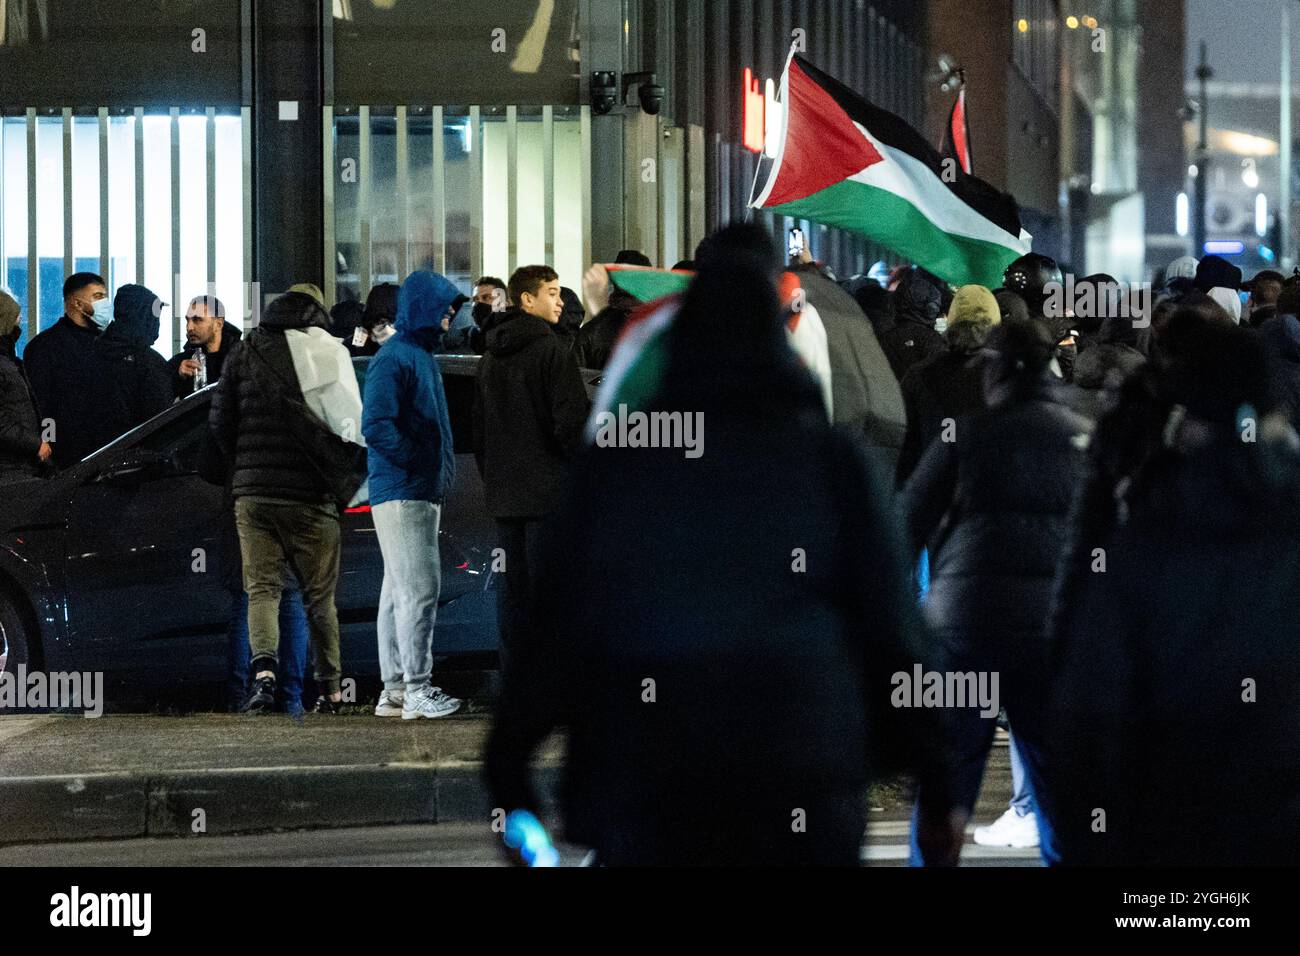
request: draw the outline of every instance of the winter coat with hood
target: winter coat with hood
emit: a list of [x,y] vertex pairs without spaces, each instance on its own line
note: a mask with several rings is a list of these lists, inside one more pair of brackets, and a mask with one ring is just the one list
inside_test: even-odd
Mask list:
[[316,300],[303,293],[285,293],[267,307],[258,326],[247,335],[227,361],[213,398],[209,422],[216,442],[233,472],[231,490],[233,497],[254,496],[294,502],[326,503],[334,500],[330,474],[323,473],[321,461],[304,448],[298,423],[291,421],[281,394],[303,394],[286,335],[289,330],[328,329],[329,316]]
[[[1068,865],[1188,866],[1293,865],[1300,852],[1300,650],[1295,625],[1300,613],[1300,465],[1291,436],[1274,430],[1256,387],[1241,388],[1264,370],[1235,361],[1231,328],[1188,371],[1183,387],[1164,369],[1145,369],[1122,386],[1120,406],[1100,423],[1057,585],[1050,634],[1046,786],[1038,799],[1056,837],[1055,860]],[[1257,407],[1261,419],[1258,441],[1243,442],[1236,421],[1244,402]],[[1096,806],[1106,808],[1106,829],[1093,827]],[[1105,557],[1105,573],[1097,573],[1098,552]]]
[[14,348],[20,329],[18,325],[20,310],[18,303],[0,290],[0,480],[5,481],[37,476],[43,471],[38,456],[42,442],[40,425],[34,398],[21,361],[16,357]]
[[622,290],[616,288],[611,294],[609,304],[578,330],[574,347],[576,360],[581,368],[601,370],[605,368],[621,334],[631,314],[639,304],[637,300]]
[[989,327],[974,322],[960,322],[949,327],[945,334],[947,349],[912,365],[900,385],[907,411],[907,430],[898,464],[896,478],[900,487],[910,477],[928,446],[941,432],[944,420],[974,413],[985,407],[982,366],[977,357],[988,335]]
[[442,376],[433,355],[441,337],[441,321],[459,292],[444,276],[420,270],[407,277],[399,293],[394,335],[371,360],[366,373],[362,427],[368,449],[369,500],[372,505],[398,500],[442,502],[451,487],[455,468],[454,445]]
[[942,352],[945,347],[942,335],[934,329],[941,307],[942,296],[939,287],[919,270],[913,269],[894,291],[894,324],[879,335],[880,341],[897,379],[901,382],[912,365],[934,354]]
[[486,350],[478,368],[473,416],[474,446],[483,480],[488,514],[498,518],[537,518],[549,514],[556,507],[566,469],[580,443],[589,407],[586,389],[572,354],[547,321],[514,308],[492,316],[485,325]]
[[[926,659],[914,602],[907,595],[903,557],[886,507],[890,494],[855,440],[828,424],[816,385],[784,342],[774,289],[751,309],[754,292],[731,299],[735,283],[772,281],[737,269],[729,256],[726,270],[711,271],[706,259],[670,336],[669,366],[650,408],[702,413],[707,429],[707,453],[690,460],[680,448],[591,448],[584,451],[562,503],[543,535],[533,619],[540,625],[507,678],[486,757],[486,775],[496,806],[538,808],[528,777],[529,755],[557,724],[567,726],[569,747],[562,797],[566,834],[611,864],[838,862],[855,865],[862,831],[860,792],[873,773],[888,773],[925,756],[938,760],[938,748],[923,746],[917,732],[934,714],[889,707],[889,674]],[[791,805],[822,821],[816,842],[789,836]],[[659,703],[646,705],[636,689],[653,672],[660,688]],[[794,543],[808,553],[808,574],[789,574]],[[699,802],[700,792],[730,810],[720,818]],[[803,702],[797,708],[771,706],[793,694]],[[799,508],[789,507],[787,489],[799,489]]]
[[[242,330],[228,322],[223,322],[220,345],[216,351],[205,353],[205,361],[207,384],[215,384],[220,378],[226,361],[242,337]],[[180,375],[180,366],[183,361],[193,357],[198,347],[188,347],[167,361],[168,372],[172,380],[175,398],[186,398],[195,391],[196,377]]]
[[1052,582],[1064,545],[1071,505],[1085,467],[1085,451],[1092,424],[1071,409],[1065,391],[1046,371],[1004,386],[985,387],[989,408],[957,421],[954,442],[932,441],[903,493],[910,540],[916,551],[930,544],[931,585],[926,608],[928,620],[947,635],[951,649],[959,651],[1027,639],[1039,650],[1052,597]]
[[92,380],[101,390],[94,408],[88,408],[80,438],[85,444],[83,455],[101,447],[164,410],[175,399],[166,360],[152,348],[160,333],[161,300],[151,291],[139,285],[128,284],[121,287],[114,298],[114,320],[94,342],[92,353],[101,373]]

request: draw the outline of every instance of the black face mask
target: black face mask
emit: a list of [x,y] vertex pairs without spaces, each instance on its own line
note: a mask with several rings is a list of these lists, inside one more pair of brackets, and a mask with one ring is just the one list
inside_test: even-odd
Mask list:
[[472,317],[477,326],[481,327],[493,313],[493,306],[489,303],[475,303],[472,309]]

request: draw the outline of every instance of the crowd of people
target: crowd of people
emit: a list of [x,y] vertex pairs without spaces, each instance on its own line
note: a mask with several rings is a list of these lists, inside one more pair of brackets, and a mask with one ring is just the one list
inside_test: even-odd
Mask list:
[[[544,810],[528,776],[530,756],[554,728],[568,730],[565,833],[607,863],[856,863],[865,826],[864,785],[905,773],[915,781],[912,863],[956,863],[998,724],[972,707],[899,708],[892,679],[910,670],[998,675],[1010,733],[1015,797],[1003,818],[975,833],[980,842],[1039,847],[1047,863],[1282,863],[1300,851],[1300,495],[1300,278],[1262,272],[1250,283],[1219,257],[1172,262],[1147,316],[1054,307],[1059,265],[1033,253],[1009,265],[1002,288],[950,287],[916,266],[841,283],[812,261],[781,265],[770,236],[756,225],[731,225],[700,244],[687,290],[668,302],[639,303],[593,266],[576,295],[544,264],[477,279],[469,296],[427,268],[327,312],[319,288],[295,285],[241,333],[214,297],[197,296],[186,309],[186,348],[168,363],[155,350],[162,302],[150,291],[79,272],[64,283],[65,315],[16,357],[18,303],[0,294],[0,471],[28,478],[70,465],[193,391],[216,384],[199,474],[224,488],[228,517],[222,566],[231,593],[230,706],[246,713],[299,712],[310,644],[320,713],[340,712],[342,667],[334,593],[340,570],[339,516],[365,483],[384,566],[377,631],[383,689],[376,717],[442,718],[463,704],[434,683],[433,637],[440,589],[439,526],[457,465],[437,353],[479,354],[471,437],[505,563],[497,571],[503,683],[485,764],[495,805],[536,820]],[[641,411],[703,414],[709,450],[697,458],[659,447],[593,445],[584,368],[633,376]],[[865,367],[877,404],[898,397],[900,427],[893,433],[844,391],[844,351]],[[1080,280],[1104,304],[1120,283],[1099,274]],[[662,331],[650,360],[636,354],[650,325]],[[848,330],[829,319],[836,301],[849,302]],[[370,356],[362,390],[350,359]],[[647,257],[627,250],[618,264],[648,267]]]

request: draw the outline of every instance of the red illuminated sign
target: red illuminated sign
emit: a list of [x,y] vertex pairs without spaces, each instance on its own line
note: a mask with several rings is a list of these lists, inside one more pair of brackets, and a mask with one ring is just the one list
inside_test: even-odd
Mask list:
[[763,152],[765,143],[765,98],[763,88],[758,78],[754,77],[750,68],[745,68],[743,72],[744,95],[743,110],[743,145],[752,152],[759,153]]

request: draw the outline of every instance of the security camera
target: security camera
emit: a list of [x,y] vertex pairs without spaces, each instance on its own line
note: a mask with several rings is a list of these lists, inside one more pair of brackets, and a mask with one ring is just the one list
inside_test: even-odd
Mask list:
[[629,91],[634,85],[639,88],[638,97],[641,108],[647,115],[658,115],[661,110],[666,93],[664,87],[657,84],[657,75],[651,72],[636,72],[624,74],[622,91],[625,103]]
[[618,104],[618,91],[616,75],[613,71],[594,71],[591,75],[590,94],[591,108],[594,115],[606,115]]

